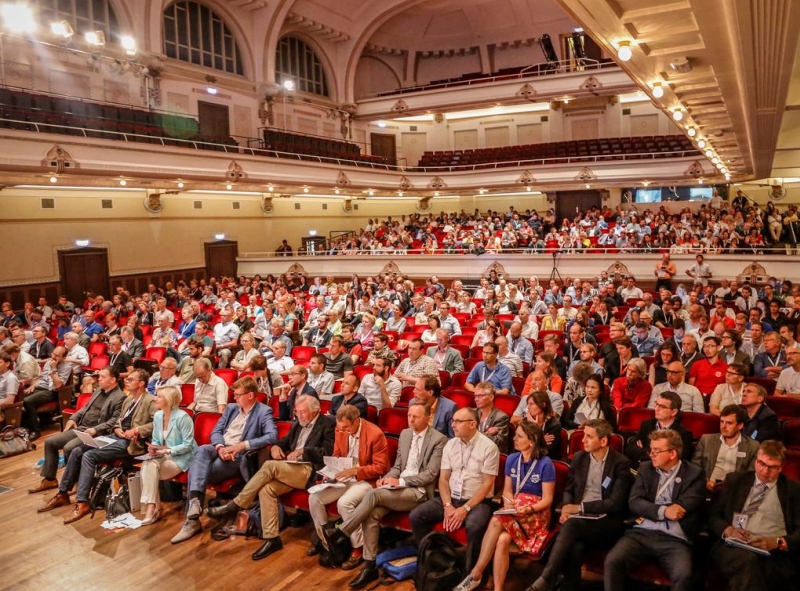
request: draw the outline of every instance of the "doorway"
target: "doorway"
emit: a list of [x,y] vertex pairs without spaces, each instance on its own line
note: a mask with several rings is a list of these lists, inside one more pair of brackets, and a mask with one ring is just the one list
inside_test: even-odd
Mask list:
[[593,207],[601,208],[601,196],[600,191],[592,190],[585,190],[583,191],[558,191],[556,194],[556,226],[558,227],[564,218],[571,220],[576,216],[577,210],[587,211]]
[[223,276],[229,276],[236,277],[237,273],[238,241],[221,240],[219,241],[209,242],[205,243],[205,264],[207,277],[214,277],[218,279]]
[[373,156],[378,156],[384,159],[387,164],[394,165],[396,164],[396,138],[394,134],[383,134],[371,133],[371,152]]
[[230,137],[229,110],[228,106],[198,101],[198,114],[200,135],[209,136],[217,136],[221,138],[226,138]]
[[61,272],[61,290],[70,300],[81,306],[86,297],[86,293],[90,291],[110,298],[109,284],[108,255],[107,249],[99,248],[83,248],[72,250],[58,250],[59,267]]

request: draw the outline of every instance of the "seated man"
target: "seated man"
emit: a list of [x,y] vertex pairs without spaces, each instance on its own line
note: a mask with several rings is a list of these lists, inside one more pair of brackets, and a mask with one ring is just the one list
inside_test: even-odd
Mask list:
[[328,346],[333,335],[328,326],[328,317],[326,313],[320,311],[316,316],[316,320],[317,324],[308,331],[303,341],[303,346],[313,346],[318,351]]
[[625,453],[635,466],[640,462],[646,461],[650,455],[650,434],[655,431],[662,431],[668,429],[679,434],[683,442],[683,454],[682,459],[687,461],[691,458],[692,450],[692,434],[680,422],[680,410],[682,402],[680,397],[674,392],[666,391],[661,393],[655,404],[655,418],[642,421],[638,436],[630,439],[626,447]]
[[424,354],[425,343],[419,338],[414,338],[409,343],[407,348],[408,356],[400,362],[394,374],[401,382],[403,386],[410,385],[415,385],[419,377],[435,375],[438,382],[438,370],[434,361],[429,357]]
[[366,361],[366,365],[374,365],[376,359],[381,358],[386,359],[392,362],[392,365],[395,365],[396,357],[394,351],[388,347],[388,335],[381,333],[375,334],[374,343],[374,348],[370,351]]
[[135,338],[134,329],[128,326],[124,326],[121,330],[120,335],[122,342],[122,350],[127,353],[134,362],[144,354],[144,345],[139,339]]
[[273,355],[268,360],[268,366],[271,371],[275,371],[282,375],[287,374],[290,368],[294,366],[294,361],[290,356],[286,355],[286,344],[282,341],[277,341],[273,346],[272,351]]
[[489,382],[482,382],[477,385],[474,393],[475,403],[479,416],[479,431],[491,439],[497,446],[501,453],[506,453],[508,449],[509,437],[509,424],[510,420],[507,414],[494,406],[495,393],[495,387]]
[[[336,480],[346,486],[338,488],[328,488],[312,493],[309,498],[309,509],[320,540],[324,539],[323,527],[328,521],[326,505],[335,501],[340,515],[346,521],[360,502],[373,488],[376,480],[388,471],[390,466],[387,440],[381,430],[375,425],[359,417],[359,410],[353,405],[344,405],[338,411],[336,417],[336,431],[333,456],[343,458],[353,458],[353,467],[340,471],[336,476]],[[353,551],[348,561],[341,566],[345,570],[351,570],[363,562],[362,549],[363,542],[361,529],[357,528],[350,537]]]
[[232,385],[236,402],[228,404],[211,434],[211,443],[200,446],[196,451],[188,471],[188,496],[186,514],[186,519],[181,529],[170,541],[175,544],[189,539],[203,530],[199,520],[205,496],[205,492],[208,482],[218,482],[240,476],[247,482],[250,476],[247,464],[247,452],[260,449],[275,442],[277,438],[277,431],[272,414],[272,409],[256,400],[257,384],[253,378],[248,376],[238,380]]
[[352,374],[342,379],[341,393],[333,396],[328,414],[335,417],[339,409],[345,405],[351,405],[357,408],[361,417],[367,419],[367,408],[368,404],[366,399],[359,391],[360,381],[356,375]]
[[[421,401],[414,398],[409,404],[408,413],[409,427],[401,432],[395,464],[387,474],[376,482],[377,488],[370,490],[346,520],[335,531],[334,536],[339,538],[352,536],[360,527],[363,532],[363,557],[366,565],[356,578],[348,584],[350,588],[359,589],[378,579],[379,574],[375,561],[378,551],[380,520],[391,511],[411,511],[425,501],[434,498],[434,489],[438,480],[444,446],[447,441],[446,437],[434,429],[429,429],[430,407]],[[329,547],[334,543],[334,539],[327,539]],[[382,486],[395,486],[399,489],[387,489]]]
[[277,441],[269,450],[270,457],[233,500],[225,505],[207,510],[209,516],[215,518],[236,514],[239,510],[250,508],[257,496],[260,504],[263,544],[252,556],[253,560],[260,560],[283,548],[279,533],[279,517],[278,497],[295,489],[305,489],[314,483],[318,472],[324,465],[323,457],[333,454],[336,421],[320,413],[319,400],[312,396],[300,395],[295,402],[295,411],[297,418],[293,423],[288,434]]
[[777,332],[769,332],[763,336],[764,347],[764,351],[756,355],[753,364],[753,373],[755,377],[766,378],[777,380],[783,370],[787,367],[788,363],[786,355],[782,349],[782,340],[780,336]]
[[[37,486],[27,491],[31,494],[59,487],[56,477],[59,461],[59,451],[63,449],[66,464],[72,451],[81,445],[80,439],[75,435],[74,430],[82,431],[94,437],[111,433],[120,415],[122,404],[126,396],[118,386],[119,372],[113,368],[108,367],[98,372],[98,386],[87,404],[70,417],[64,426],[63,432],[49,436],[44,444],[44,462],[40,472],[41,480]],[[56,501],[56,505],[40,508],[39,512],[47,511],[59,505]],[[63,504],[69,504],[69,497]]]
[[293,420],[293,414],[296,399],[301,395],[312,396],[319,399],[317,392],[311,385],[307,383],[308,369],[301,365],[296,365],[290,371],[288,375],[288,385],[291,389],[282,388],[279,397],[279,420]]
[[17,377],[19,384],[26,388],[41,374],[41,369],[35,359],[29,354],[21,350],[20,346],[15,343],[11,343],[4,346],[2,350],[10,356],[13,364],[13,374]]
[[456,404],[447,398],[441,397],[441,386],[438,380],[438,376],[424,376],[417,379],[414,388],[414,397],[417,399],[430,406],[431,410],[429,421],[429,425],[449,438],[454,437],[453,421],[453,417],[457,409]]
[[[624,533],[624,518],[627,513],[629,495],[633,480],[628,459],[608,447],[613,430],[607,420],[593,419],[584,424],[583,451],[578,451],[570,465],[568,481],[564,492],[560,521],[562,525],[544,570],[528,591],[545,591],[552,588],[563,573],[561,589],[565,591],[579,591],[581,587],[581,565],[585,549],[612,546]],[[579,518],[583,514],[604,514],[603,518],[590,520]]]
[[359,388],[359,393],[363,395],[366,399],[368,404],[376,407],[379,412],[383,409],[394,407],[399,400],[402,392],[402,387],[398,379],[391,375],[392,361],[390,358],[377,357],[374,361],[372,374],[365,375]]
[[334,376],[335,379],[340,379],[353,373],[353,360],[347,353],[344,348],[344,339],[340,336],[335,336],[330,340],[329,351],[323,355],[326,358],[325,369]]
[[787,347],[785,353],[788,364],[780,373],[776,384],[775,395],[782,396],[791,396],[795,398],[800,398],[800,347],[796,346]]
[[[795,588],[798,576],[798,548],[800,544],[800,485],[781,474],[785,461],[786,452],[782,442],[766,441],[759,446],[754,470],[743,474],[731,474],[726,481],[722,494],[712,505],[709,526],[713,537],[720,538],[712,549],[711,558],[716,568],[728,582],[728,588],[734,591],[763,591]],[[769,552],[769,557],[763,557],[747,550],[729,546],[724,541],[727,537]]]
[[38,407],[57,399],[56,390],[66,385],[70,385],[70,377],[72,373],[71,365],[64,360],[66,356],[66,348],[60,345],[52,351],[50,360],[45,363],[40,374],[25,391],[26,395],[23,401],[24,412],[23,423],[29,430],[29,440],[34,440],[39,437],[40,424],[38,414]]
[[439,371],[445,371],[451,374],[464,371],[464,362],[461,353],[456,349],[450,346],[450,335],[447,330],[440,328],[436,330],[436,338],[437,346],[429,348],[426,355],[434,360]]
[[147,390],[154,395],[157,389],[163,387],[172,386],[181,389],[182,382],[176,374],[178,363],[174,358],[168,357],[159,365],[159,371],[152,375],[148,383]]
[[645,361],[639,358],[633,358],[628,363],[625,369],[625,375],[614,380],[612,385],[611,394],[612,404],[619,410],[626,407],[646,407],[652,394],[652,387],[650,383],[647,379],[647,367]]
[[322,399],[330,399],[332,395],[334,386],[336,379],[330,372],[326,371],[327,363],[327,359],[324,354],[316,353],[309,358],[307,377],[309,385],[315,390],[317,395]]
[[471,392],[474,392],[476,385],[481,382],[490,382],[495,386],[496,394],[506,394],[513,393],[512,378],[511,371],[504,365],[498,362],[498,357],[499,347],[493,342],[488,342],[483,347],[483,360],[475,365],[467,378],[465,385],[465,389]]
[[81,519],[91,512],[89,504],[89,495],[97,464],[131,457],[145,453],[147,440],[151,437],[153,428],[153,416],[156,410],[154,398],[146,391],[147,371],[139,369],[133,371],[125,381],[128,397],[124,399],[119,416],[110,436],[115,442],[101,448],[94,448],[84,445],[78,446],[71,452],[57,493],[41,510],[47,511],[70,503],[69,492],[77,482],[76,504],[72,512],[64,520],[65,525]]
[[286,323],[281,317],[274,317],[270,320],[269,333],[265,335],[259,346],[259,350],[267,359],[273,355],[273,347],[279,340],[285,344],[285,350],[287,355],[291,356],[291,352],[293,347],[293,343],[290,337],[285,332]]
[[436,524],[442,523],[446,531],[450,532],[465,526],[468,540],[466,570],[471,570],[479,556],[482,539],[492,515],[492,510],[487,502],[493,493],[494,481],[499,469],[499,452],[496,445],[478,430],[478,413],[473,409],[466,408],[457,410],[452,421],[455,437],[449,440],[444,448],[438,485],[440,496],[427,501],[413,510],[409,516],[415,541],[418,547],[424,537],[431,532]]
[[233,308],[225,308],[220,313],[220,322],[215,325],[213,330],[214,334],[214,342],[216,346],[216,352],[219,357],[218,368],[227,368],[234,350],[239,344],[240,331],[238,327],[232,320],[234,313]]
[[702,510],[706,495],[705,478],[700,467],[680,459],[685,452],[681,435],[670,429],[653,431],[649,436],[650,461],[641,464],[634,482],[629,501],[629,508],[637,519],[635,526],[625,532],[606,557],[604,565],[604,591],[624,591],[627,587],[627,574],[646,561],[655,560],[668,575],[672,591],[690,591],[692,587],[692,544],[700,529],[703,519]]
[[653,388],[651,396],[647,406],[649,408],[655,408],[656,401],[662,392],[668,391],[675,392],[682,400],[681,410],[685,412],[694,412],[701,413],[705,412],[704,402],[700,391],[695,387],[684,382],[686,371],[683,363],[679,360],[670,362],[667,368],[667,381],[657,385]]
[[701,437],[693,456],[692,461],[703,469],[707,480],[706,489],[712,491],[716,485],[722,483],[730,473],[743,473],[753,469],[758,449],[758,443],[742,433],[747,416],[747,411],[743,406],[731,404],[723,408],[720,415],[720,434],[706,434]]
[[55,346],[47,337],[47,331],[42,327],[36,327],[32,329],[33,341],[30,345],[28,352],[37,360],[46,360],[50,358]]
[[756,441],[761,442],[772,439],[781,440],[781,427],[779,419],[773,410],[766,405],[767,391],[759,384],[748,383],[743,387],[741,403],[747,411],[748,416],[742,432]]
[[195,377],[195,388],[194,399],[188,408],[195,412],[225,412],[228,401],[228,388],[227,383],[213,372],[211,361],[205,358],[201,358],[194,363],[193,370]]

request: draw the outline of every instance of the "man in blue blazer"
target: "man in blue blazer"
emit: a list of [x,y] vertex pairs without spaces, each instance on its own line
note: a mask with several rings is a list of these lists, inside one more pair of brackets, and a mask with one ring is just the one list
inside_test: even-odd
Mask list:
[[263,448],[277,441],[277,429],[273,419],[271,408],[257,401],[258,386],[255,380],[249,376],[236,381],[233,386],[236,403],[228,404],[211,435],[211,443],[198,447],[188,471],[188,499],[185,523],[180,531],[171,539],[172,543],[179,543],[189,539],[203,530],[199,520],[205,496],[205,490],[208,482],[219,482],[240,476],[247,482],[250,476],[247,466],[247,452]]
[[441,396],[441,386],[439,382],[439,377],[431,375],[418,378],[414,388],[414,397],[422,401],[431,408],[431,413],[430,426],[450,438],[454,438],[454,433],[452,424],[453,416],[458,409],[456,404],[452,401]]

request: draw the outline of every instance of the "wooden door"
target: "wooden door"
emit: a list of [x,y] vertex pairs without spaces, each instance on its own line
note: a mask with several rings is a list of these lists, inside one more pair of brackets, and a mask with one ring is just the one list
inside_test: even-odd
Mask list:
[[222,240],[218,241],[205,243],[205,255],[206,277],[214,277],[218,279],[223,276],[237,276],[238,243],[235,241]]
[[373,156],[379,156],[385,159],[387,163],[392,165],[396,164],[396,138],[394,134],[383,134],[371,133],[371,152]]
[[69,300],[80,306],[84,300],[86,292],[91,291],[98,295],[104,295],[107,299],[111,299],[108,264],[108,254],[107,249],[97,248],[83,248],[72,250],[59,250],[58,254],[62,292],[68,296]]
[[198,114],[200,133],[203,135],[217,136],[226,138],[230,136],[229,111],[228,106],[198,101]]
[[593,190],[586,190],[584,191],[558,191],[556,194],[556,227],[560,226],[562,220],[566,218],[572,221],[576,215],[576,208],[587,212],[592,207],[601,207],[601,195],[599,191]]

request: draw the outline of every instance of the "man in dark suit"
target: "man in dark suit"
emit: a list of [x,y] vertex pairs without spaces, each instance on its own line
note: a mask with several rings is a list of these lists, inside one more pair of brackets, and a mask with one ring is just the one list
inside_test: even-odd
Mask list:
[[335,417],[339,409],[344,405],[351,405],[358,408],[360,416],[366,419],[368,403],[366,398],[359,393],[360,379],[354,374],[350,374],[342,379],[341,393],[333,396],[328,414]]
[[741,404],[747,409],[748,418],[744,426],[743,433],[755,440],[761,442],[772,439],[781,440],[781,427],[777,415],[766,404],[767,393],[764,387],[759,384],[748,383],[743,387]]
[[454,438],[454,433],[452,423],[453,416],[458,409],[454,402],[441,396],[441,387],[438,376],[429,375],[421,377],[416,380],[414,391],[414,396],[430,406],[432,410],[432,415],[429,419],[429,425],[431,426],[449,438]]
[[435,485],[438,479],[443,448],[447,441],[446,437],[435,429],[429,428],[430,407],[420,400],[414,399],[409,403],[408,416],[409,427],[401,432],[397,456],[393,467],[385,476],[376,482],[377,487],[369,492],[350,515],[327,541],[330,548],[347,540],[361,526],[363,533],[365,566],[356,578],[348,584],[351,588],[359,589],[380,578],[375,561],[378,550],[380,519],[391,511],[410,511],[426,500],[433,498]]
[[142,356],[145,351],[144,344],[139,339],[135,338],[134,329],[128,326],[121,327],[120,335],[122,342],[122,350],[127,353],[134,362]]
[[228,404],[211,434],[211,443],[198,447],[188,471],[188,498],[185,523],[182,528],[172,539],[171,543],[179,543],[189,539],[203,530],[199,521],[205,496],[207,482],[220,482],[224,480],[241,476],[246,482],[250,476],[247,464],[247,452],[260,449],[275,442],[277,438],[277,431],[273,418],[272,409],[256,400],[258,386],[255,380],[250,376],[237,380],[232,386],[236,402]]
[[696,448],[692,461],[703,469],[707,482],[707,490],[712,491],[717,484],[725,480],[729,473],[742,473],[752,470],[755,464],[756,456],[759,446],[756,441],[742,434],[742,430],[747,419],[747,411],[743,406],[731,404],[722,409],[720,417],[720,434],[706,434],[701,437]]
[[[559,575],[563,574],[562,590],[567,591],[579,591],[581,583],[581,565],[585,547],[611,546],[623,533],[623,519],[627,509],[628,499],[633,479],[631,473],[629,460],[623,455],[611,449],[609,443],[612,433],[612,426],[606,420],[592,419],[584,427],[584,451],[578,451],[570,466],[567,485],[564,492],[560,521],[562,525],[542,575],[529,589],[529,591],[544,591],[552,588]],[[587,514],[605,514],[601,519],[586,519],[580,517]]]
[[[28,493],[36,493],[59,487],[56,479],[59,451],[63,449],[66,461],[68,461],[71,451],[83,444],[74,431],[79,430],[87,433],[93,437],[110,433],[114,427],[126,396],[118,386],[119,371],[112,367],[106,367],[98,373],[98,388],[92,395],[87,404],[70,417],[64,426],[64,432],[47,437],[44,447],[44,461],[40,474],[42,479],[37,487],[29,489]],[[39,513],[53,508],[48,505],[40,508]]]
[[333,418],[321,414],[319,400],[313,396],[300,395],[295,402],[295,412],[298,418],[293,423],[288,434],[276,442],[269,450],[270,457],[253,476],[239,495],[226,505],[206,510],[209,517],[218,518],[235,514],[240,510],[250,508],[258,496],[264,542],[252,557],[255,561],[261,559],[283,548],[279,533],[279,514],[278,497],[295,489],[305,489],[314,483],[317,473],[324,465],[323,457],[332,455],[335,437],[335,422]]
[[288,383],[291,388],[288,394],[284,394],[285,390],[282,390],[279,398],[279,415],[278,420],[288,421],[293,420],[295,403],[296,399],[301,395],[313,396],[318,399],[318,394],[316,390],[307,383],[308,373],[307,368],[301,365],[295,365],[288,371]]
[[680,422],[680,412],[682,401],[677,393],[669,391],[664,391],[657,398],[655,404],[655,418],[643,421],[640,427],[639,435],[630,439],[626,447],[625,453],[631,461],[634,467],[648,459],[650,450],[650,440],[649,436],[653,431],[671,429],[679,434],[682,440],[682,459],[689,460],[692,456],[692,434]]
[[[776,441],[766,441],[760,445],[754,470],[743,474],[731,474],[726,481],[722,494],[712,505],[709,525],[712,535],[721,538],[712,550],[711,557],[717,569],[728,581],[731,591],[761,591],[795,588],[799,571],[797,567],[800,556],[800,485],[781,474],[786,454],[783,444]],[[768,557],[758,555],[745,549],[730,546],[723,541],[729,537],[770,553]]]
[[681,460],[683,449],[682,436],[675,431],[669,429],[652,432],[649,436],[651,461],[642,463],[636,476],[629,501],[629,508],[636,518],[636,525],[620,539],[606,557],[604,567],[604,591],[625,591],[627,573],[648,560],[656,560],[669,577],[672,591],[690,591],[692,587],[691,544],[698,533],[703,519],[702,510],[706,495],[704,474],[698,466]]

